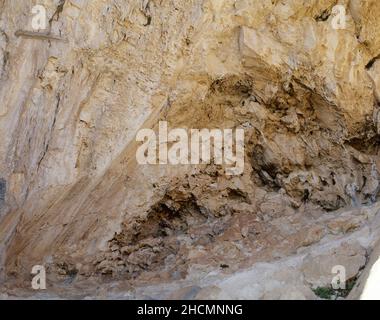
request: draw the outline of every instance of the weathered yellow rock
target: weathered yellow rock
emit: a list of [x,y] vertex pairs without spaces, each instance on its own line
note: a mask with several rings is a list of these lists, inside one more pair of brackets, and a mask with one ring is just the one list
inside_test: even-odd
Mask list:
[[[0,1],[0,175],[2,183],[0,203],[0,282],[15,287],[13,275],[22,286],[28,285],[32,265],[46,265],[52,283],[67,269],[59,267],[81,265],[77,281],[91,281],[102,274],[114,276],[122,275],[138,284],[176,280],[212,272],[238,272],[259,262],[285,258],[303,250],[310,250],[321,243],[359,234],[368,240],[361,243],[371,249],[370,232],[365,236],[364,218],[349,212],[349,208],[369,205],[378,200],[380,163],[378,151],[380,86],[380,23],[378,17],[380,2],[376,0],[339,1],[345,12],[345,28],[335,28],[334,0],[286,1],[239,0],[142,1],[98,0],[43,1],[47,14],[47,33],[50,37],[34,37],[30,0]],[[157,129],[160,120],[168,121],[171,128],[197,129],[208,128],[245,128],[245,163],[243,175],[228,177],[220,165],[144,166],[136,162],[136,133],[143,128]],[[243,297],[309,298],[310,290],[292,276],[302,274],[299,265],[283,277],[298,288],[293,292],[276,288],[271,293],[266,285],[245,289]],[[192,297],[235,297],[239,294],[222,291],[237,287],[226,281],[224,287],[216,284],[196,293],[189,289]],[[377,210],[369,209],[368,224]],[[361,253],[354,269],[363,262]],[[342,218],[339,209],[350,213]],[[186,297],[187,290],[177,292]]]

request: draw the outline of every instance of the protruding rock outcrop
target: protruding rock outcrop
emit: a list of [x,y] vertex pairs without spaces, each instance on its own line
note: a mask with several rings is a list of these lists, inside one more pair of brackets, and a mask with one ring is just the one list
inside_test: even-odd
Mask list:
[[[35,264],[46,266],[50,294],[75,297],[105,296],[93,285],[107,279],[120,287],[107,294],[116,297],[212,298],[305,299],[346,297],[349,291],[336,292],[329,287],[332,264],[344,265],[351,289],[364,269],[376,239],[379,193],[380,75],[380,27],[378,17],[380,2],[375,0],[324,1],[198,0],[185,1],[97,0],[45,1],[48,31],[33,30],[30,1],[0,1],[0,220],[0,280],[7,295],[30,295],[30,272]],[[244,172],[229,177],[221,164],[181,165],[141,165],[136,162],[137,132],[141,129],[157,129],[159,121],[167,121],[171,128],[196,129],[245,129]],[[336,12],[344,12],[341,23],[336,25]],[[258,279],[264,270],[269,277]]]

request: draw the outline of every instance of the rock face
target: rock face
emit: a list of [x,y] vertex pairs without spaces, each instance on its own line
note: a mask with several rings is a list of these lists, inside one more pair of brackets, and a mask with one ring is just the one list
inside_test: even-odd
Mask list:
[[378,242],[375,246],[367,265],[365,269],[358,280],[357,284],[350,293],[348,297],[350,299],[376,300],[380,300],[380,280],[380,247]]
[[[234,298],[265,299],[317,299],[316,290],[329,285],[333,276],[331,269],[336,265],[345,266],[347,280],[354,281],[359,277],[379,236],[378,229],[379,196],[380,72],[380,2],[375,0],[314,0],[307,1],[217,0],[160,1],[156,0],[43,0],[47,18],[46,33],[33,33],[32,6],[28,0],[10,1],[0,0],[0,224],[0,269],[1,297],[35,296],[139,298],[227,299]],[[136,160],[136,135],[140,129],[157,129],[160,121],[167,121],[171,128],[198,129],[245,129],[245,162],[243,174],[228,176],[220,164],[184,165],[140,165]],[[31,270],[34,265],[46,266],[48,291],[41,293],[30,290]]]

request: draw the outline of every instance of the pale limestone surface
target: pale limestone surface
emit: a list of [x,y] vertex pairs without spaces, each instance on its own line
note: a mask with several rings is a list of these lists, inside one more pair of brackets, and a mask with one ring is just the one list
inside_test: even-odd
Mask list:
[[[178,293],[182,297],[306,299],[316,298],[310,288],[321,277],[326,281],[325,270],[313,270],[312,256],[324,266],[326,251],[312,253],[314,246],[333,244],[341,238],[350,237],[349,246],[362,248],[357,261],[337,252],[337,260],[343,259],[351,276],[357,277],[378,236],[374,231],[378,204],[380,162],[378,144],[380,129],[379,102],[380,2],[375,0],[347,0],[338,2],[346,8],[346,28],[338,31],[332,27],[334,0],[300,0],[278,1],[250,0],[203,0],[169,1],[145,0],[41,0],[47,10],[50,34],[68,41],[28,39],[14,35],[19,30],[31,30],[31,2],[26,0],[10,1],[0,0],[0,178],[6,181],[5,202],[0,204],[0,280],[8,295],[30,296],[30,270],[34,264],[47,265],[50,291],[43,296],[102,297],[118,292],[102,283],[110,277],[126,292],[137,292],[137,296],[154,294],[145,285],[166,286],[167,298],[175,294],[177,281],[186,281],[189,289]],[[158,120],[167,120],[172,128],[246,128],[246,150],[244,174],[228,178],[218,166],[140,166],[135,161],[137,131],[142,128],[157,128]],[[249,272],[267,272],[268,277],[258,279]],[[247,277],[254,278],[244,288],[237,285]],[[207,285],[198,279],[215,272]],[[125,280],[132,289],[124,288]]]

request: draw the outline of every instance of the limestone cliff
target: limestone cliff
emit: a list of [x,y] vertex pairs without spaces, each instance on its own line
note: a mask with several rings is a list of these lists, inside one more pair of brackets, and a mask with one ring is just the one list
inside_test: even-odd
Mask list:
[[[319,290],[330,285],[331,269],[336,265],[344,265],[351,288],[366,265],[374,245],[380,237],[379,196],[380,155],[379,150],[380,120],[380,2],[376,0],[120,0],[0,0],[0,184],[0,291],[5,297],[34,296],[139,298],[143,297],[182,298],[317,299]],[[146,128],[157,130],[159,121],[167,121],[172,128],[243,128],[245,132],[245,165],[242,175],[228,176],[221,165],[141,165],[136,161],[137,131]],[[30,289],[30,273],[34,265],[46,266],[48,289],[41,294]],[[38,3],[46,8],[47,21],[46,32],[34,32],[31,24],[33,6]],[[337,8],[344,8],[344,25],[336,26]]]

